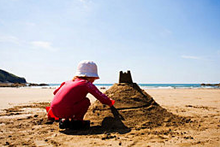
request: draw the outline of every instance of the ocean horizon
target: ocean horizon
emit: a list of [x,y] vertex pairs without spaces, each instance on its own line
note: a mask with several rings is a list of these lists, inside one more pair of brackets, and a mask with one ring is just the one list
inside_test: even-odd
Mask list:
[[[150,84],[136,83],[141,87],[139,88],[146,89],[186,89],[190,88],[191,89],[206,88],[220,88],[220,87],[216,86],[203,86],[200,84],[164,84],[166,83],[158,84]],[[106,84],[102,84],[98,83],[100,84],[93,84],[95,85],[99,88],[107,89],[111,87],[114,84],[110,83]],[[56,83],[57,84],[49,84],[49,87],[59,87],[61,83],[60,84]]]

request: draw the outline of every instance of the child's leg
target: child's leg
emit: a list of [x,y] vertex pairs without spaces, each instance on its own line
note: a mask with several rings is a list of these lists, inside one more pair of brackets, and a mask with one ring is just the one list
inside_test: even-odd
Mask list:
[[73,117],[77,120],[83,120],[83,118],[87,111],[90,105],[91,104],[89,99],[87,98],[84,99],[75,105],[74,105],[72,110],[74,113],[75,117]]

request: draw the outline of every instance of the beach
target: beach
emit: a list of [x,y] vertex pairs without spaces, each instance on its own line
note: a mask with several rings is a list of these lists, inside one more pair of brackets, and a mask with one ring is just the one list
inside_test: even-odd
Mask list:
[[[176,115],[190,118],[190,122],[186,125],[176,127],[168,126],[170,127],[162,126],[150,129],[148,128],[133,128],[128,132],[123,133],[117,132],[111,132],[89,133],[88,131],[80,132],[66,132],[58,129],[58,123],[50,124],[44,123],[46,119],[46,113],[45,108],[53,98],[53,88],[0,88],[0,107],[1,111],[0,118],[0,145],[3,146],[78,146],[86,146],[90,147],[99,146],[136,146],[140,147],[153,146],[151,147],[160,146],[204,146],[213,147],[220,146],[220,89],[206,89],[202,88],[198,89],[192,89],[188,88],[184,89],[144,89],[148,94],[152,96],[155,101],[162,107]],[[89,97],[92,103],[96,100],[93,96],[89,95]]]

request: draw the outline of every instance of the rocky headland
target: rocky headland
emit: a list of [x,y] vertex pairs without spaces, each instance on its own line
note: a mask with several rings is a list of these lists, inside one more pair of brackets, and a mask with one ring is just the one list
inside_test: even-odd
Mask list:
[[34,86],[49,86],[48,84],[42,83],[39,84],[35,83],[27,83],[26,79],[24,77],[20,77],[8,72],[4,70],[0,69],[0,87],[19,87]]
[[25,78],[21,77],[19,77],[15,75],[4,70],[0,69],[0,83],[20,83],[24,84],[27,83]]
[[212,84],[206,83],[208,84],[202,83],[201,86],[207,86],[220,87],[220,83],[218,84]]

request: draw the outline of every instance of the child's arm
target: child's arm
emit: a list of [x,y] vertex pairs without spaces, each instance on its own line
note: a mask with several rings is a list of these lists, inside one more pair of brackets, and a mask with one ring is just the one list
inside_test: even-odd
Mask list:
[[107,105],[111,107],[112,106],[113,106],[115,102],[116,101],[112,100],[106,96],[106,95],[99,91],[97,87],[90,82],[88,82],[87,87],[87,88],[89,92],[90,93],[95,97],[102,103]]
[[65,83],[64,81],[60,86],[60,87],[56,89],[53,93],[55,95],[59,90]]

